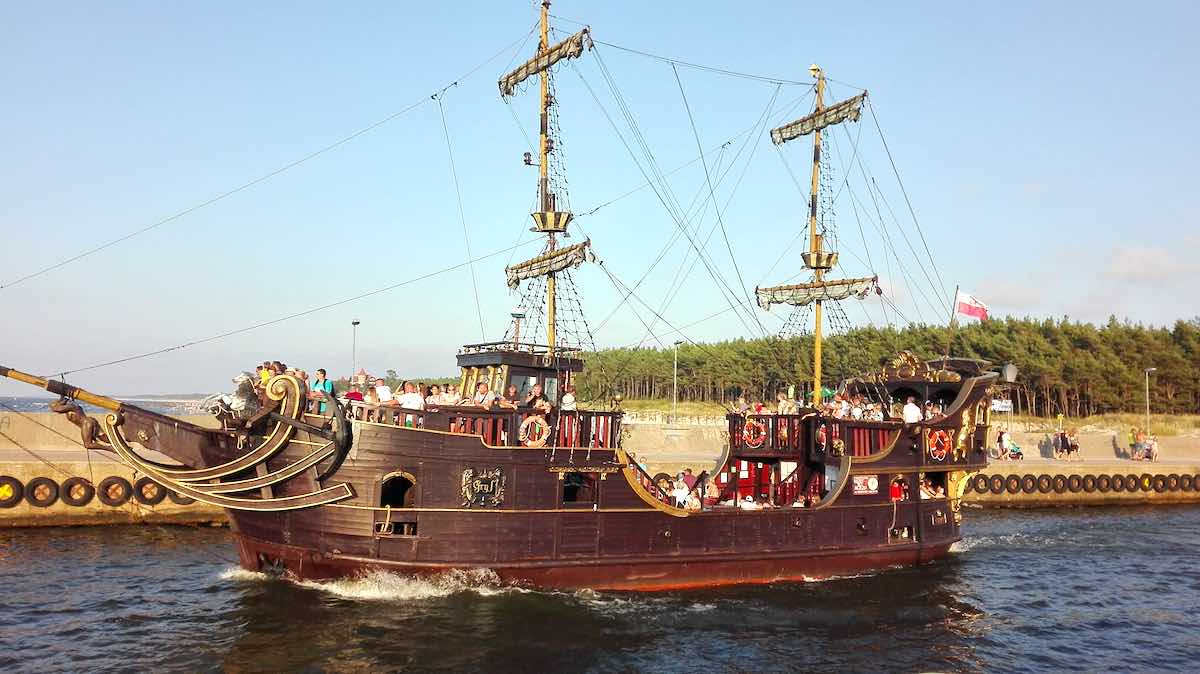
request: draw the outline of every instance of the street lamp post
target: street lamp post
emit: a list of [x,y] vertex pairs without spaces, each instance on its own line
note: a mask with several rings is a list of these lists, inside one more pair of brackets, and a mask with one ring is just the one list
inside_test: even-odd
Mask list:
[[1151,435],[1150,425],[1150,405],[1149,382],[1150,373],[1154,372],[1158,369],[1155,367],[1149,367],[1144,370],[1145,378],[1145,398],[1146,434],[1147,438]]
[[357,329],[361,322],[358,320],[352,320],[352,369],[348,380],[353,384],[357,369],[356,343],[357,333]]
[[678,346],[683,342],[677,339],[674,343],[674,357],[673,380],[673,397],[672,408],[671,423],[675,423],[677,415],[677,400],[678,378]]

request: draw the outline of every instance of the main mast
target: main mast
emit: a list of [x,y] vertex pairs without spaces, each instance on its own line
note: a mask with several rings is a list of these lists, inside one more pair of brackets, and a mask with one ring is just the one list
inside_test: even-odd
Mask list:
[[[531,214],[535,224],[533,231],[546,234],[546,246],[538,257],[507,268],[509,286],[515,289],[521,280],[546,276],[546,318],[548,359],[552,360],[558,346],[557,323],[557,274],[590,259],[590,241],[558,249],[558,234],[565,235],[572,215],[567,209],[559,210],[560,203],[551,176],[551,162],[555,160],[555,125],[552,115],[552,106],[556,105],[550,69],[559,61],[578,57],[592,45],[589,27],[555,44],[550,43],[549,0],[542,0],[540,7],[539,40],[535,56],[499,80],[500,95],[506,98],[515,94],[519,85],[536,74],[539,78],[538,211]],[[526,164],[533,164],[532,158],[526,152]]]
[[839,301],[853,295],[864,296],[871,288],[878,289],[875,277],[827,280],[824,275],[837,264],[838,252],[824,250],[824,235],[818,213],[819,204],[822,151],[822,128],[848,120],[858,121],[866,92],[827,107],[824,103],[826,80],[822,69],[814,64],[808,69],[816,80],[814,111],[805,117],[771,131],[772,140],[776,146],[811,133],[813,137],[813,152],[808,220],[809,238],[809,250],[801,255],[805,268],[813,271],[813,282],[755,289],[759,305],[768,309],[772,304],[781,303],[796,306],[814,304],[813,389],[813,405],[819,404],[822,399],[822,367],[823,303],[827,301]]
[[[539,146],[539,199],[541,213],[554,212],[553,196],[549,187],[549,165],[550,137],[549,133],[550,79],[549,67],[540,71],[540,123]],[[547,279],[547,343],[552,357],[555,349],[556,341],[556,280],[554,272],[549,272]],[[537,54],[540,59],[549,49],[549,14],[550,0],[544,0],[541,4],[540,23],[540,40]],[[552,253],[556,247],[556,231],[547,231],[547,251]],[[565,232],[565,221],[563,227]]]

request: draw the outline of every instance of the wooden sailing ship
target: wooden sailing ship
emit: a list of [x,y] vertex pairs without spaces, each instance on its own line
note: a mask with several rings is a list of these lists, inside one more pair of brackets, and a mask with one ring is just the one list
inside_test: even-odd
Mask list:
[[[822,413],[821,306],[874,289],[875,279],[827,280],[838,254],[825,250],[815,221],[822,127],[857,118],[864,95],[825,108],[823,72],[817,71],[815,112],[771,133],[777,143],[812,134],[814,146],[810,249],[802,258],[815,277],[810,283],[758,289],[759,303],[816,307],[814,400],[793,414],[730,414],[728,445],[713,470],[699,476],[720,492],[697,509],[685,507],[657,484],[622,446],[622,413],[616,403],[603,410],[561,410],[562,389],[583,367],[582,355],[556,335],[558,278],[589,259],[590,241],[560,248],[572,215],[559,201],[548,171],[555,151],[551,131],[551,67],[581,54],[591,45],[588,29],[550,45],[548,2],[543,2],[538,53],[498,82],[505,97],[532,76],[540,78],[539,206],[533,228],[547,237],[543,254],[507,269],[511,286],[536,278],[545,284],[545,344],[522,343],[515,329],[512,341],[468,345],[457,355],[464,393],[483,382],[497,392],[514,383],[523,393],[538,384],[554,407],[551,411],[447,405],[417,410],[330,401],[313,404],[301,380],[283,374],[268,381],[265,406],[245,416],[225,412],[219,430],[197,426],[59,382],[0,367],[0,374],[109,411],[99,423],[72,409],[88,447],[106,450],[180,495],[227,508],[242,567],[308,579],[342,577],[370,569],[429,574],[453,568],[489,568],[505,581],[549,587],[638,590],[806,579],[923,562],[943,556],[959,537],[959,503],[969,474],[986,466],[989,373],[981,363],[948,359],[925,363],[903,353],[880,371],[846,383],[849,389],[944,401],[944,414],[910,424],[890,415],[882,421],[839,418]],[[921,499],[923,480],[941,488],[940,494]],[[174,465],[148,459],[146,449],[163,453]]]

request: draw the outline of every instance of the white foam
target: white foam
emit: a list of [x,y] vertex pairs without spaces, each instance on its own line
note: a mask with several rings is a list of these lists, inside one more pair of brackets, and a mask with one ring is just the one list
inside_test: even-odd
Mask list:
[[241,582],[263,581],[270,580],[272,577],[264,573],[251,571],[240,567],[231,567],[219,574],[220,579]]
[[461,570],[454,569],[433,576],[411,576],[381,571],[370,571],[356,577],[327,581],[302,581],[298,585],[348,599],[396,601],[408,601],[444,597],[459,593],[468,592],[487,597],[512,592],[524,592],[529,590],[503,584],[495,572],[488,569],[477,569]]

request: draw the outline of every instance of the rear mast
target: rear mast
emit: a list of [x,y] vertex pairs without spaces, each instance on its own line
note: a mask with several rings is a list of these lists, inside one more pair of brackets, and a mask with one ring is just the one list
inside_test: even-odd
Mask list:
[[[554,200],[549,188],[549,163],[550,139],[549,134],[550,78],[549,67],[540,72],[540,125],[539,148],[539,179],[540,209],[544,215],[554,211]],[[549,356],[553,359],[556,343],[556,283],[555,272],[550,272],[547,277],[547,341],[549,349]],[[549,48],[549,14],[550,0],[542,0],[540,16],[540,40],[537,54],[541,58]],[[556,231],[547,231],[547,252],[553,252],[556,247]],[[565,221],[563,225],[565,232]]]
[[[813,159],[808,224],[810,232],[810,256],[805,261],[805,266],[813,269],[816,282],[822,282],[825,268],[815,264],[821,260],[823,238],[817,229],[818,202],[821,154],[821,130],[817,129],[813,134]],[[816,299],[814,309],[814,350],[813,355],[814,385],[813,406],[819,405],[822,400],[822,299]],[[824,108],[823,98],[825,85],[824,72],[814,63],[809,70],[817,79],[815,94],[815,112],[819,114]]]

